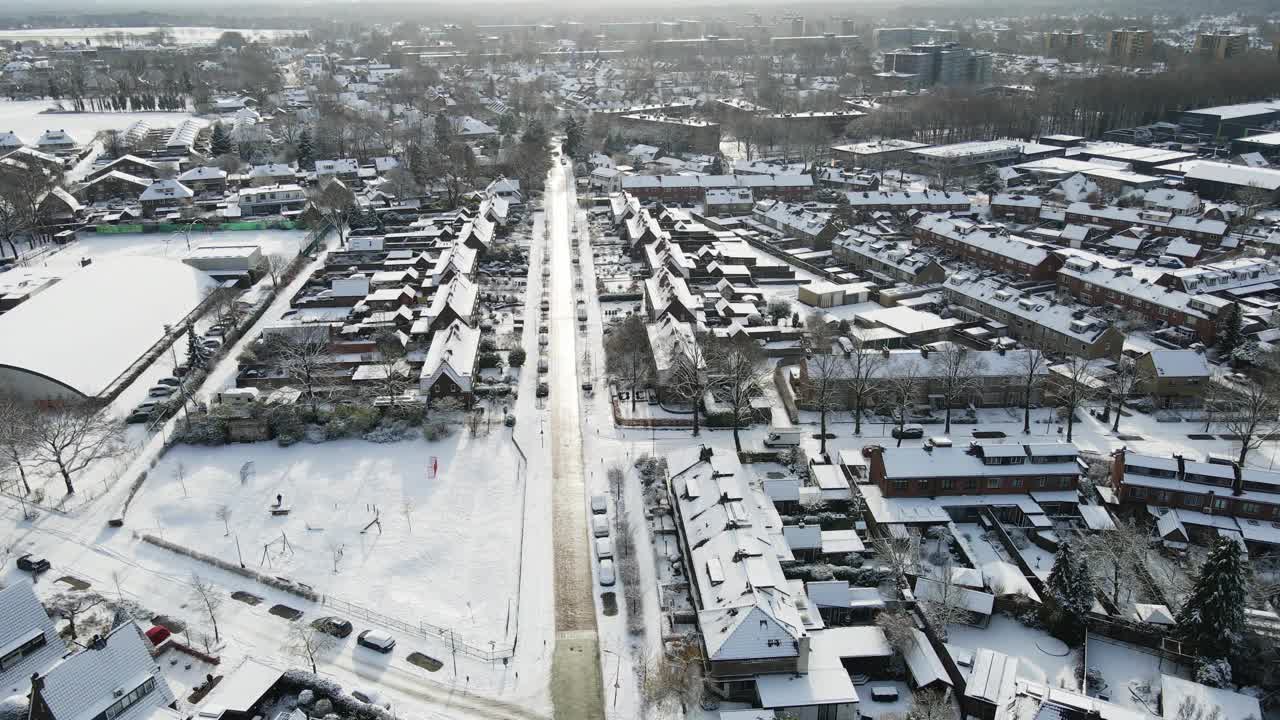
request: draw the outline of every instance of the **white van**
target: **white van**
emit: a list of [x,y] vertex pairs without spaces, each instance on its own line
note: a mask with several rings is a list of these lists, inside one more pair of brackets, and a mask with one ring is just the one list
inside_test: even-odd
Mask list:
[[925,445],[929,447],[940,448],[949,448],[953,446],[953,442],[949,437],[943,436],[931,436],[925,441]]
[[763,444],[768,447],[793,447],[799,445],[803,436],[803,430],[795,427],[776,427],[771,425]]

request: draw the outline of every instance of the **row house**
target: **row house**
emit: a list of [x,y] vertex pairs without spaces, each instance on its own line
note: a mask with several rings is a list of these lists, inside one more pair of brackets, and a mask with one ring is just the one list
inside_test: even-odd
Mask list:
[[946,278],[946,269],[932,257],[912,249],[908,245],[863,234],[856,230],[847,230],[835,238],[832,243],[833,255],[844,264],[854,269],[888,281],[886,284],[901,283],[924,285],[940,283]]
[[1227,233],[1228,224],[1221,220],[1205,218],[1187,214],[1176,214],[1166,211],[1093,204],[1086,202],[1074,202],[1065,209],[1065,222],[1073,224],[1088,224],[1099,225],[1119,230],[1135,226],[1147,228],[1159,234],[1175,236],[1213,245],[1219,244]]
[[1274,289],[1275,284],[1280,283],[1280,263],[1273,259],[1253,257],[1242,257],[1234,259],[1221,261],[1173,271],[1168,271],[1156,280],[1157,284],[1193,294],[1226,292],[1238,296],[1248,294],[1251,288],[1263,291]]
[[788,235],[808,242],[816,249],[828,249],[837,228],[831,222],[830,213],[810,210],[800,205],[796,205],[777,200],[765,200],[756,204],[752,211],[753,217],[764,224]]
[[1162,509],[1173,514],[1182,525],[1197,525],[1208,529],[1208,535],[1236,535],[1251,547],[1262,546],[1272,550],[1280,543],[1280,472],[1213,462],[1197,462],[1178,455],[1167,457],[1137,454],[1121,448],[1112,453],[1110,484],[1118,502],[1125,505]]
[[1074,251],[1058,271],[1058,286],[1089,305],[1115,307],[1144,322],[1185,329],[1187,335],[1207,344],[1212,344],[1216,338],[1219,317],[1234,303],[1223,298],[1207,294],[1192,295],[1170,286],[1160,285],[1147,275],[1135,275],[1135,266],[1092,254]]
[[875,445],[864,448],[870,482],[878,487],[883,497],[932,497],[948,495],[981,495],[1027,493],[1042,491],[1077,491],[1081,469],[1078,449],[1072,443],[983,444],[976,442],[967,447],[939,447],[885,448]]
[[300,210],[306,205],[307,199],[306,194],[300,186],[295,184],[285,184],[283,185],[266,185],[243,188],[238,194],[238,202],[242,215],[249,216],[279,214],[283,212]]
[[172,211],[187,212],[193,206],[194,191],[174,179],[157,180],[141,193],[139,199],[144,217],[152,218],[159,214]]
[[1050,295],[1028,293],[993,278],[984,278],[969,272],[961,272],[948,277],[944,284],[944,293],[948,302],[1003,325],[1010,337],[1035,345],[1048,352],[1076,355],[1090,359],[1119,359],[1125,338],[1124,334],[1110,323],[1088,313],[1084,308],[1071,304],[1058,302]]
[[621,191],[644,203],[661,202],[691,205],[703,203],[707,191],[730,188],[749,188],[756,200],[773,199],[796,201],[809,199],[814,191],[813,177],[806,174],[780,174],[775,175],[710,175],[688,176],[666,175],[634,175],[624,176],[621,181]]
[[136,198],[151,185],[151,180],[114,170],[99,176],[80,186],[74,193],[82,200],[88,202],[102,202],[111,200],[127,198],[131,199]]
[[999,194],[991,198],[990,207],[992,216],[996,218],[1003,218],[1029,224],[1038,222],[1042,208],[1043,202],[1041,198],[1037,196],[1016,194]]
[[1039,280],[1052,279],[1063,262],[1052,245],[1010,235],[1002,226],[979,224],[965,220],[936,215],[927,215],[919,220],[913,229],[916,242],[942,247],[952,254],[996,271]]
[[913,210],[924,212],[968,212],[972,209],[970,198],[963,193],[933,190],[915,191],[872,191],[853,191],[845,193],[853,210],[870,212],[875,211],[902,212]]

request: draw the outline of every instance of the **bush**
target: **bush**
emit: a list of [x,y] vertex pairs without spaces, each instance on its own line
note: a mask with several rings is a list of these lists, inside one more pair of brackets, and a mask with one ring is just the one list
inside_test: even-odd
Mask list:
[[831,566],[823,564],[806,564],[802,565],[798,565],[788,568],[784,568],[784,576],[788,579],[801,579],[807,582],[815,582],[828,581],[834,579],[834,574]]
[[492,352],[497,350],[497,345],[495,339],[492,337],[484,337],[479,342],[478,347],[481,352]]
[[509,367],[515,368],[522,367],[526,360],[526,352],[523,348],[517,347],[509,352],[507,362]]
[[453,431],[453,426],[449,423],[443,420],[436,419],[426,423],[423,427],[423,433],[426,440],[433,442],[442,440],[450,436]]
[[477,362],[477,366],[482,369],[493,368],[500,367],[502,362],[500,356],[494,352],[484,352],[479,355]]
[[287,447],[298,442],[303,439],[306,428],[300,413],[294,406],[282,405],[270,409],[268,417],[269,425],[272,433],[281,447]]
[[227,424],[225,419],[214,415],[194,413],[189,416],[190,423],[178,423],[178,431],[180,441],[191,444],[213,446],[225,445],[228,438]]

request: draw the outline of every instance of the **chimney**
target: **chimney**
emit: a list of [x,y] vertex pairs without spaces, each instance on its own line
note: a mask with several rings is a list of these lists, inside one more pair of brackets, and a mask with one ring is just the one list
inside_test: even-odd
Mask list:
[[811,638],[807,634],[802,636],[796,641],[798,654],[797,658],[796,671],[797,674],[807,674],[809,665],[810,647]]
[[45,682],[39,673],[33,673],[31,677],[31,687],[32,689],[31,694],[33,698],[41,693],[44,687]]
[[1239,464],[1232,462],[1232,468],[1234,473],[1232,486],[1233,488],[1233,496],[1240,496],[1244,494],[1244,490],[1243,471]]
[[1184,476],[1185,472],[1185,459],[1183,455],[1179,454],[1175,454],[1174,457],[1177,461],[1178,466],[1177,473],[1178,478],[1180,479]]

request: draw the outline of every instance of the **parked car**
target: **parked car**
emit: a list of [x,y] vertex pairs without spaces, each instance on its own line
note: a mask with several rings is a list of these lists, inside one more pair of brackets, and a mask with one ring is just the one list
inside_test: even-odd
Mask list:
[[226,327],[219,325],[213,326],[204,333],[206,337],[220,337],[224,336],[226,332]]
[[151,411],[142,411],[136,410],[127,415],[125,421],[128,424],[138,424],[148,422],[151,418]]
[[610,586],[614,585],[616,578],[614,563],[612,559],[601,559],[599,566],[599,581],[602,586]]
[[145,636],[152,642],[153,646],[158,646],[171,636],[171,632],[168,628],[158,625],[154,625],[145,632]]
[[175,392],[175,388],[164,385],[157,385],[150,388],[148,392],[148,396],[154,398],[166,398]]
[[597,558],[604,559],[612,558],[614,553],[614,547],[612,538],[597,538],[595,541],[595,547]]
[[162,377],[156,381],[158,387],[161,385],[176,388],[180,387],[182,381],[179,378],[170,376],[171,377]]
[[357,643],[363,646],[382,653],[390,653],[395,646],[396,640],[389,634],[380,630],[364,630],[357,637]]
[[592,518],[593,535],[598,538],[610,536],[610,528],[607,515],[594,515]]
[[540,382],[537,387],[536,392],[536,397],[547,397],[549,394],[549,385],[544,382]]
[[333,616],[327,616],[315,620],[311,623],[312,627],[320,631],[338,638],[344,638],[349,636],[354,629],[351,622],[341,618]]
[[202,346],[210,350],[216,350],[222,346],[222,341],[215,338],[206,338],[201,343]]
[[46,559],[30,554],[25,554],[17,558],[17,567],[21,570],[35,574],[41,573],[49,570],[51,566],[50,562]]
[[593,514],[603,514],[607,512],[607,497],[603,494],[593,494],[590,499],[591,509]]
[[385,709],[390,709],[390,702],[382,698],[382,696],[375,691],[367,689],[352,689],[351,696],[355,699],[364,703],[381,707]]
[[924,428],[920,425],[909,424],[901,427],[894,427],[890,435],[895,439],[918,439],[924,437]]

